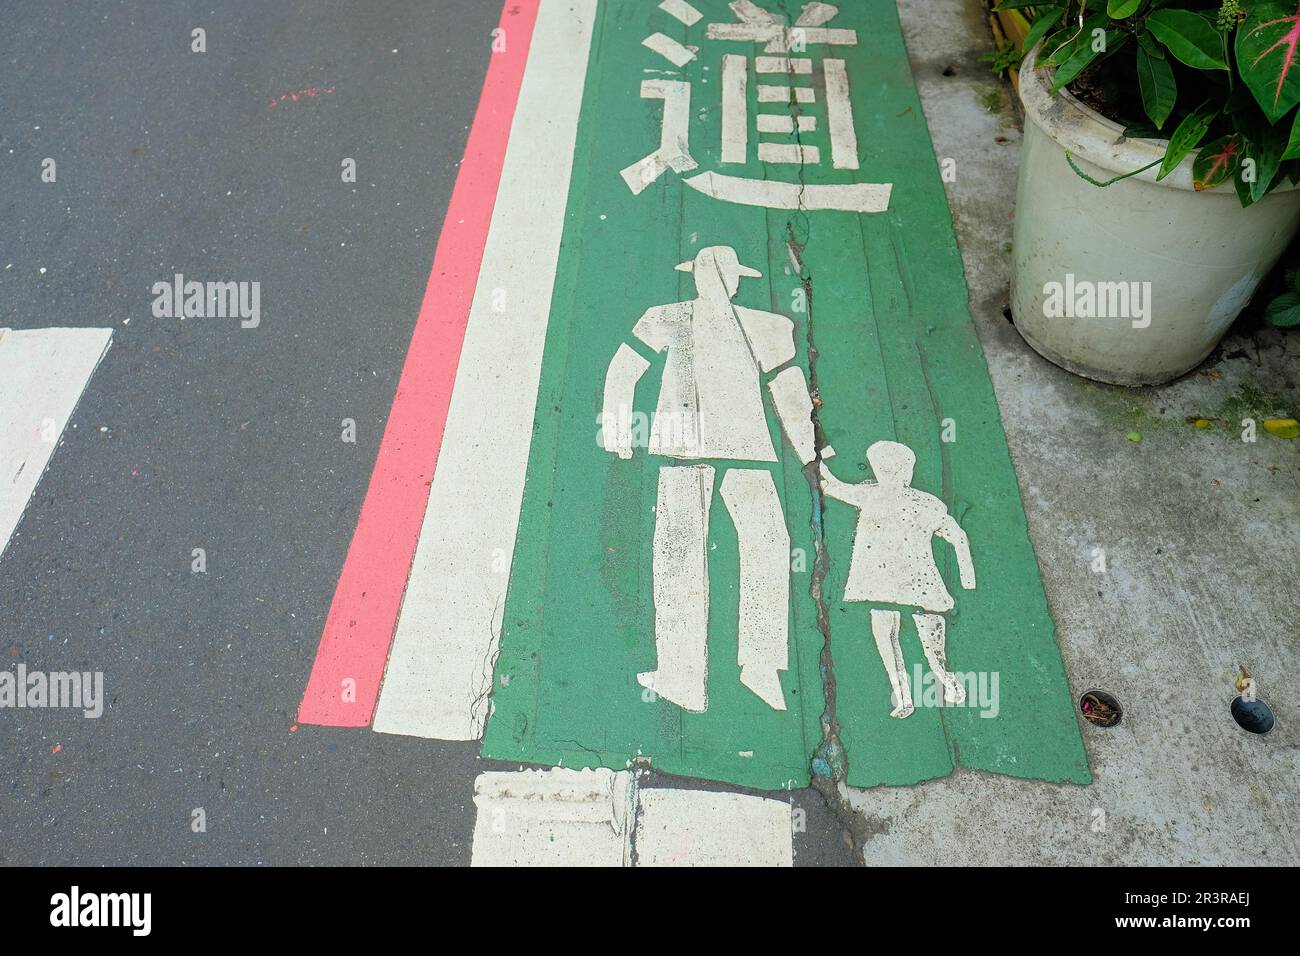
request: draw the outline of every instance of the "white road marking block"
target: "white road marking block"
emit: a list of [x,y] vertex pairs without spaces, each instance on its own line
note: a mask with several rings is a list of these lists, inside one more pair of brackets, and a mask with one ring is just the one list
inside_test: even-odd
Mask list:
[[746,57],[728,54],[723,57],[722,82],[723,109],[722,116],[722,149],[721,162],[726,163],[745,163],[747,158],[747,74]]
[[638,866],[793,866],[792,813],[790,805],[779,800],[727,792],[638,788],[634,772],[603,769],[561,769],[482,773],[474,783],[474,800],[477,812],[472,847],[471,866],[633,866],[633,845]]
[[758,74],[793,74],[812,75],[812,60],[807,58],[797,58],[766,56],[758,56],[755,60],[755,69]]
[[758,103],[790,103],[792,95],[796,102],[801,104],[815,102],[815,91],[810,87],[794,87],[777,85],[759,84],[757,88],[758,92]]
[[691,88],[689,83],[666,80],[644,80],[641,85],[641,99],[661,99],[664,103],[660,146],[656,151],[623,169],[620,174],[634,195],[640,193],[669,169],[679,172],[694,170],[698,165],[688,151]]
[[376,731],[455,740],[480,738],[488,713],[487,698],[499,645],[500,625],[519,520],[544,345],[572,168],[578,120],[596,10],[595,0],[546,0],[541,6],[520,91],[488,238],[469,318],[436,471],[373,725]]
[[688,27],[692,26],[704,16],[698,10],[685,0],[663,0],[659,5],[660,9],[677,19]]
[[883,212],[887,210],[892,185],[867,183],[820,185],[805,188],[793,183],[732,177],[709,171],[684,180],[685,184],[708,196],[737,204],[762,206],[768,208],[817,210],[835,209],[865,213]]
[[474,799],[477,810],[471,858],[471,866],[625,866],[629,863],[633,781],[630,771],[555,769],[484,773],[475,780]]
[[845,61],[836,59],[826,59],[823,65],[830,132],[831,136],[833,167],[839,169],[859,169],[857,139],[852,112]]
[[110,344],[112,329],[48,328],[19,331],[0,329],[0,555],[4,551],[26,507],[91,376]]
[[[787,114],[757,114],[757,130],[762,133],[793,133],[796,125],[796,118]],[[802,132],[816,131],[816,117],[802,115],[797,118],[798,129]]]
[[662,33],[655,33],[643,40],[643,45],[664,57],[679,68],[696,58],[696,50],[684,45]]
[[774,163],[804,165],[818,165],[820,158],[820,150],[815,146],[792,144],[782,144],[765,142],[758,145],[758,154],[760,161],[767,163]]
[[640,789],[637,796],[639,809],[635,831],[636,866],[787,866],[793,866],[792,814],[790,805],[781,801],[736,793],[671,789]]

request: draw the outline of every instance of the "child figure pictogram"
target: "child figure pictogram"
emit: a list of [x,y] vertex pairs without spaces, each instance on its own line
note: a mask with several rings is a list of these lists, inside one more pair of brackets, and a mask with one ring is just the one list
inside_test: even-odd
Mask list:
[[[823,460],[821,466],[823,493],[852,506],[859,512],[844,600],[911,606],[919,610],[912,615],[930,668],[943,687],[945,704],[965,703],[965,687],[947,668],[945,613],[955,606],[933,557],[931,542],[936,535],[949,543],[956,553],[962,589],[973,590],[977,584],[967,536],[939,498],[911,487],[916,455],[908,446],[892,441],[877,441],[865,453],[876,480],[849,484],[834,477]],[[875,607],[871,611],[872,634],[893,690],[892,717],[905,718],[913,712],[914,704],[899,641],[901,615],[898,611]]]

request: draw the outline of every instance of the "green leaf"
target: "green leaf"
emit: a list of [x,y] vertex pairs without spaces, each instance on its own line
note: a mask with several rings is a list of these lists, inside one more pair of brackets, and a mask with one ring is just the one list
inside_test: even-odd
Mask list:
[[1188,10],[1162,9],[1152,12],[1147,18],[1146,23],[1149,30],[1177,59],[1190,66],[1200,69],[1229,69],[1224,53],[1221,35],[1206,19]]
[[1075,43],[1068,38],[1073,32],[1068,28],[1055,31],[1043,41],[1042,54],[1037,62],[1038,67],[1054,67],[1058,65],[1057,56],[1067,57],[1073,50]]
[[1212,101],[1207,100],[1185,117],[1171,136],[1164,160],[1157,176],[1157,182],[1167,176],[1203,139],[1219,112],[1211,105]]
[[1243,80],[1270,121],[1275,123],[1300,101],[1300,69],[1296,69],[1300,51],[1300,4],[1263,0],[1251,5],[1247,18],[1237,29],[1235,47],[1238,71]]
[[1072,56],[1080,46],[1083,37],[1088,35],[1086,30],[1081,30],[1077,24],[1071,24],[1067,22],[1063,28],[1054,33],[1045,41],[1044,50],[1048,52],[1048,57],[1043,60],[1043,65],[1051,67],[1058,67]]
[[1290,128],[1289,137],[1283,155],[1283,160],[1288,160],[1300,158],[1300,111],[1297,111]]
[[1294,440],[1300,437],[1300,422],[1293,418],[1267,418],[1261,423],[1265,431],[1278,438],[1286,440]]
[[[1238,119],[1237,128],[1243,135],[1242,160],[1239,177],[1248,188],[1251,203],[1256,202],[1270,190],[1278,173],[1287,144],[1285,129],[1266,124],[1261,118],[1257,117],[1252,120]],[[1248,170],[1251,171],[1251,179],[1245,179]]]
[[1065,8],[1061,6],[1051,6],[1043,9],[1034,21],[1027,34],[1021,49],[1026,53],[1036,45],[1039,39],[1043,37],[1058,23],[1065,12]]
[[1300,294],[1293,292],[1288,292],[1280,295],[1271,301],[1265,311],[1268,321],[1275,326],[1286,327],[1292,327],[1300,325]]
[[995,12],[998,11],[1023,9],[1027,7],[1040,5],[1034,0],[1003,0],[994,7]]
[[1248,208],[1254,201],[1251,195],[1250,184],[1245,182],[1239,174],[1233,178],[1234,190],[1242,208]]
[[1142,29],[1137,34],[1138,41],[1141,46],[1149,55],[1163,60],[1167,58],[1165,50],[1155,40],[1149,30]]
[[1231,134],[1212,141],[1201,148],[1193,162],[1193,188],[1197,191],[1213,189],[1235,174],[1239,168],[1241,156],[1241,146],[1240,137],[1236,134]]
[[1127,32],[1119,28],[1106,31],[1105,40],[1105,52],[1101,54],[1103,60],[1107,59],[1115,55],[1125,44],[1131,35]]
[[1062,29],[1053,34],[1045,43],[1044,48],[1051,51],[1051,56],[1043,62],[1045,66],[1059,67],[1080,51],[1092,47],[1093,31],[1097,29],[1106,29],[1110,23],[1105,14],[1100,13],[1089,17],[1081,25],[1067,21]]
[[1124,128],[1122,135],[1128,139],[1158,139],[1162,138],[1160,131],[1150,124],[1145,118],[1134,122]]
[[[1097,50],[1091,29],[1085,21],[1084,29],[1073,53],[1058,67],[1051,91],[1056,92],[1071,81],[1098,57],[1104,58],[1114,54],[1126,41],[1128,34],[1118,29],[1104,30],[1102,48]],[[1097,19],[1099,29],[1105,21],[1100,15]]]
[[1141,4],[1141,0],[1108,0],[1107,5],[1107,14],[1113,19],[1124,19],[1133,15]]
[[1177,95],[1176,81],[1173,70],[1166,60],[1149,56],[1145,48],[1139,47],[1137,54],[1137,68],[1140,91],[1145,112],[1158,129],[1162,128],[1173,109]]
[[1098,56],[1099,52],[1090,43],[1079,45],[1069,58],[1057,68],[1051,90],[1054,93],[1070,82]]
[[1233,86],[1224,103],[1223,110],[1224,114],[1231,115],[1244,111],[1258,109],[1258,105],[1249,89],[1244,84],[1238,83]]

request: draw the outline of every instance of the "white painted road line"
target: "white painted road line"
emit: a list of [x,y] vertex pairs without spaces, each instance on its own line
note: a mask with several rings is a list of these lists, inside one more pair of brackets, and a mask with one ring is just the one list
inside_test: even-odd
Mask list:
[[789,867],[793,865],[792,814],[790,805],[781,801],[736,793],[671,789],[641,789],[638,793],[639,812],[637,816],[635,842],[637,866],[706,866]]
[[0,555],[4,551],[94,370],[110,345],[112,329],[49,328],[21,331],[0,328]]
[[[762,133],[793,133],[796,125],[796,118],[786,114],[757,114],[757,130]],[[802,115],[797,118],[798,129],[802,132],[816,131],[816,117]]]
[[836,59],[827,59],[823,63],[829,124],[832,144],[833,168],[855,170],[859,168],[857,139],[852,112],[848,80],[845,61]]
[[780,85],[760,84],[758,88],[758,103],[790,103],[792,95],[797,103],[803,104],[815,102],[815,91],[810,87],[793,87]]
[[474,781],[474,799],[477,810],[471,857],[471,866],[626,866],[629,854],[629,823],[632,813],[633,774],[605,769],[558,769],[484,773]]
[[726,163],[745,163],[747,159],[747,60],[743,56],[728,54],[723,57],[722,84],[723,110],[722,115],[722,149],[721,162]]
[[820,152],[818,147],[794,144],[782,144],[765,142],[758,145],[758,155],[761,162],[803,165],[817,165],[820,160]]
[[664,0],[659,5],[660,9],[672,16],[688,27],[692,26],[702,18],[702,14],[685,0]]
[[709,171],[684,180],[685,184],[708,196],[739,204],[758,205],[769,208],[814,210],[833,209],[870,213],[887,211],[892,184],[861,183],[826,185],[805,188],[797,184],[769,180],[759,181],[730,177]]
[[791,73],[811,76],[813,60],[806,58],[797,58],[765,56],[758,56],[755,60],[755,71],[760,74],[787,74]]
[[476,813],[471,866],[595,866],[624,867],[633,865],[633,846],[636,866],[793,866],[792,810],[788,802],[729,792],[639,788],[633,771],[562,769],[482,773],[474,783]]
[[522,85],[429,500],[373,724],[376,731],[454,740],[481,738],[522,500],[543,352],[572,167],[578,119],[596,9],[595,0],[544,0],[538,17]]
[[679,68],[696,58],[696,51],[661,33],[655,33],[643,40],[643,45],[664,57]]

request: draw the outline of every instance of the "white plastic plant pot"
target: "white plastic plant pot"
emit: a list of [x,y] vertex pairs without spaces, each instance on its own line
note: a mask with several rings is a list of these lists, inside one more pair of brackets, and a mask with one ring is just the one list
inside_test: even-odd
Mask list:
[[1014,231],[1012,309],[1017,329],[1030,346],[1053,363],[1082,376],[1112,384],[1144,385],[1165,383],[1196,367],[1214,348],[1296,234],[1300,221],[1300,192],[1287,183],[1248,208],[1241,207],[1231,180],[1215,189],[1198,192],[1192,186],[1193,154],[1157,183],[1158,166],[1100,189],[1083,178],[1067,162],[1067,149],[1076,167],[1101,183],[1150,164],[1163,156],[1167,142],[1124,138],[1122,128],[1063,91],[1051,94],[1052,71],[1034,69],[1035,50],[1026,58],[1018,80],[1026,117]]

